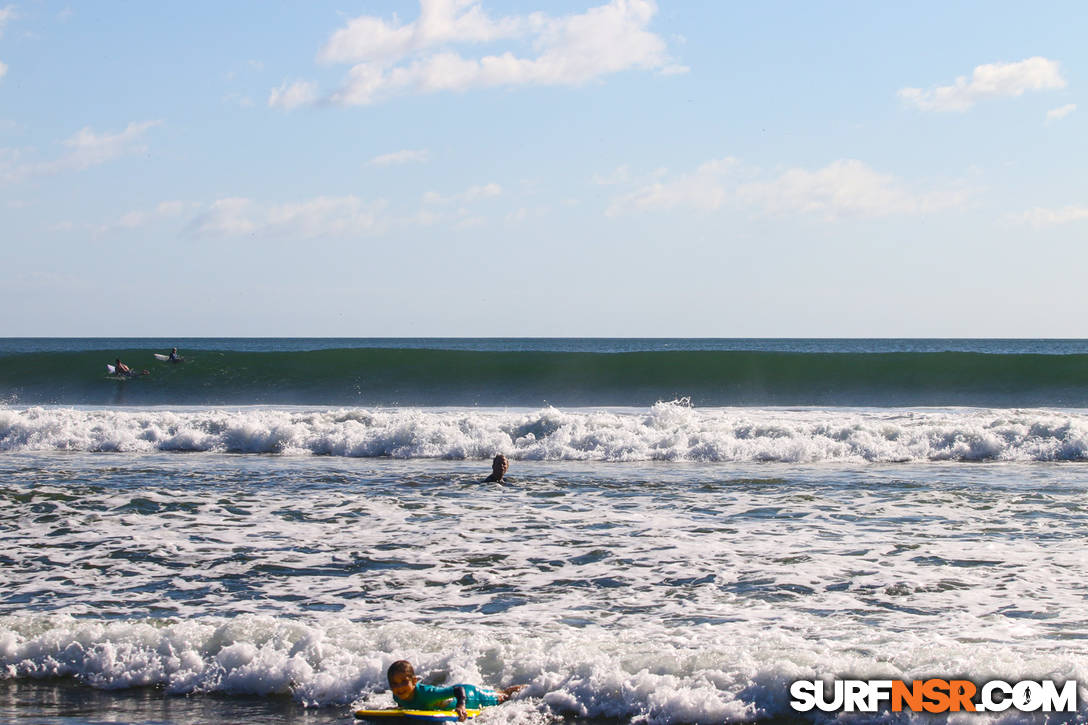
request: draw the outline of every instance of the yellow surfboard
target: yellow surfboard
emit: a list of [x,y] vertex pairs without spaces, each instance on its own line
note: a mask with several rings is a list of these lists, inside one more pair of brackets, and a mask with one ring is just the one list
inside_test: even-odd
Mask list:
[[[459,718],[456,712],[452,710],[413,710],[398,708],[388,709],[361,709],[354,712],[355,718],[365,720],[401,719],[406,721],[427,722],[457,722]],[[480,709],[466,709],[467,718],[472,719],[480,713]]]

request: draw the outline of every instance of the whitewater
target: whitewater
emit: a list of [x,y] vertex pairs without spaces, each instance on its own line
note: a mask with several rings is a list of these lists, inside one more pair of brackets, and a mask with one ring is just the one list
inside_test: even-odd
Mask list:
[[[480,723],[583,723],[858,722],[1050,723],[1088,721],[1088,649],[1084,542],[1088,534],[1088,387],[1081,369],[1088,347],[1078,341],[177,341],[188,361],[175,367],[153,361],[167,341],[0,340],[0,625],[0,721],[18,723],[350,723],[353,708],[391,706],[384,671],[393,660],[409,659],[428,683],[527,684],[515,701],[484,711]],[[790,682],[855,678],[1077,681],[1077,712],[1042,714],[795,713],[790,706]],[[124,381],[105,379],[101,361],[116,351],[151,375]],[[499,452],[512,461],[505,483],[482,482]]]
[[0,558],[8,581],[0,602],[0,663],[8,677],[29,681],[60,677],[105,690],[149,686],[170,694],[272,697],[272,716],[286,707],[281,697],[339,723],[350,706],[390,704],[381,673],[393,658],[407,658],[434,677],[491,683],[525,682],[526,697],[495,712],[489,721],[544,722],[557,718],[659,722],[711,722],[788,715],[788,681],[853,673],[907,679],[943,672],[967,673],[976,678],[1085,677],[1083,539],[1088,523],[1084,474],[1026,464],[819,465],[613,463],[604,478],[596,461],[517,462],[510,484],[481,484],[480,462],[131,453],[46,455],[25,452],[4,458],[1,527],[11,535]]
[[204,406],[178,409],[138,408],[0,407],[0,451],[216,452],[363,457],[478,459],[501,453],[518,460],[667,461],[737,462],[764,461],[794,462],[1031,461],[1083,461],[1088,455],[1088,414],[1079,410],[1002,409],[806,409],[695,408],[687,401],[672,401],[647,408],[502,410],[498,409],[341,408],[327,409],[248,407],[225,409]]

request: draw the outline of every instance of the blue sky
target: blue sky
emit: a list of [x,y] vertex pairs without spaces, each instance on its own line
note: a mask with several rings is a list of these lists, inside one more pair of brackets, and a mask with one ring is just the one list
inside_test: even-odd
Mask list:
[[430,0],[420,3],[11,3],[0,8],[0,336],[643,336],[1088,337],[1088,244],[1087,21],[1081,3],[936,3],[511,2]]

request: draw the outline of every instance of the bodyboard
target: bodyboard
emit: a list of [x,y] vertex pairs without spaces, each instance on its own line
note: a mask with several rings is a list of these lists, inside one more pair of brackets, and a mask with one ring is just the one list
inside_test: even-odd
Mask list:
[[[388,709],[361,709],[354,712],[355,719],[377,721],[398,720],[406,722],[458,722],[458,714],[452,710],[413,710],[398,708]],[[467,709],[467,718],[472,719],[480,713],[480,709]]]

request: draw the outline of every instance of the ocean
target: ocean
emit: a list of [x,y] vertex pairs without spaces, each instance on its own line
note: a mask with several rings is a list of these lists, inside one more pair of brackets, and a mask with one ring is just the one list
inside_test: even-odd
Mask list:
[[[383,673],[393,660],[408,659],[427,683],[527,684],[513,701],[484,711],[480,723],[961,722],[1085,722],[1088,718],[1088,340],[327,339],[7,339],[0,340],[0,720],[15,723],[351,723],[354,708],[392,706]],[[791,706],[791,682],[816,679],[1077,680],[1075,713],[795,712]],[[505,483],[483,483],[498,452],[512,462]],[[122,380],[105,373],[116,357],[145,374]],[[176,345],[186,360],[176,366],[153,358]]]

